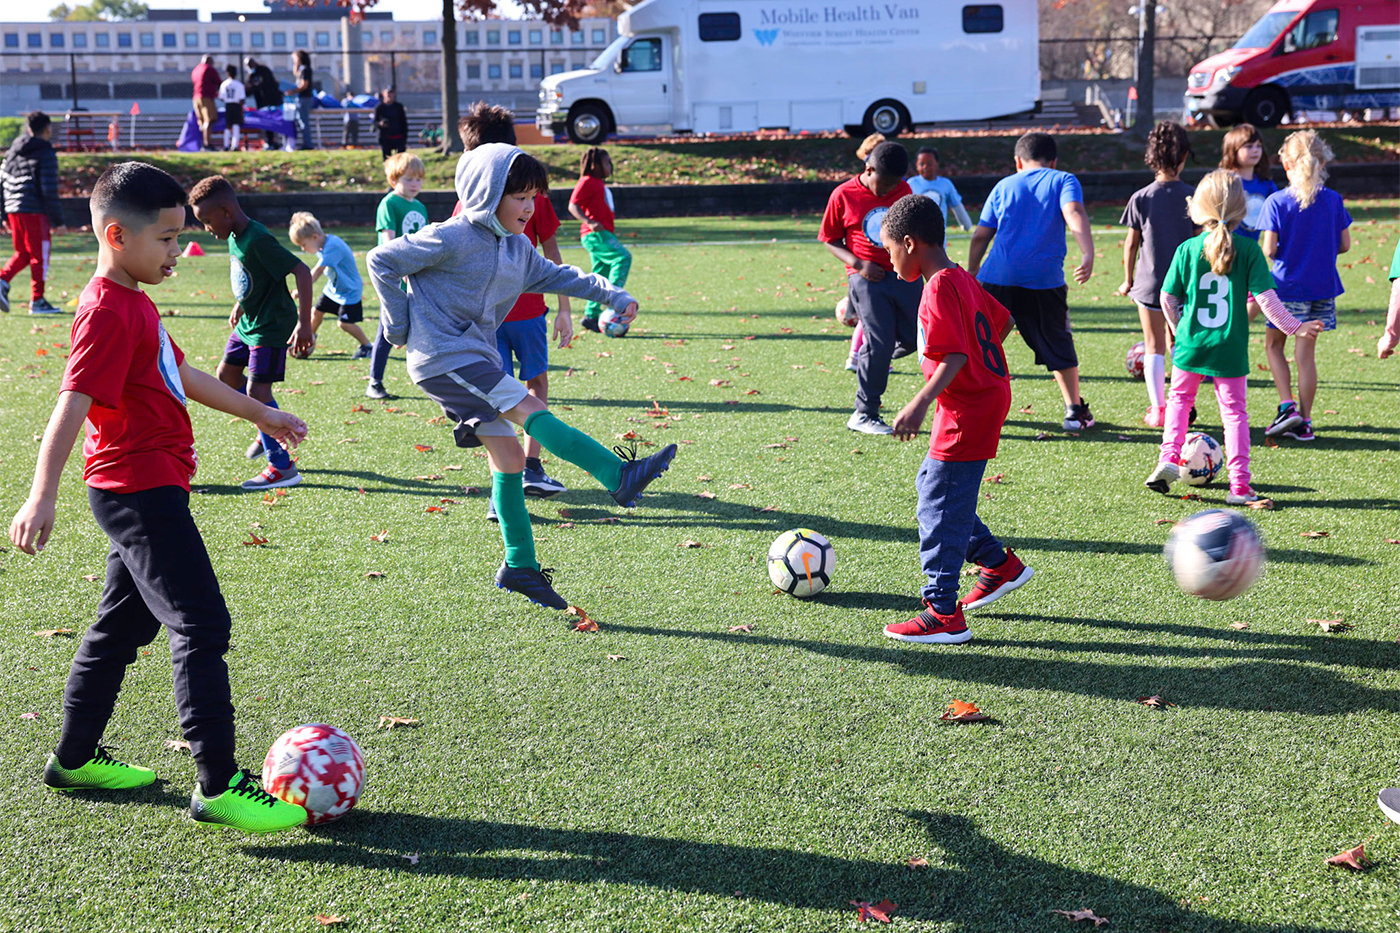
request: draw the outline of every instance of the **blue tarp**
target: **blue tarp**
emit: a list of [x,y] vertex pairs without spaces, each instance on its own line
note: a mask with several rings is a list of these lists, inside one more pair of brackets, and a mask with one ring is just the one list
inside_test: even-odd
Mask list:
[[[267,130],[285,137],[294,137],[296,132],[294,121],[284,118],[282,107],[270,107],[259,109],[244,110],[244,133]],[[191,110],[183,127],[176,147],[179,151],[190,152],[199,151],[202,147],[202,137],[195,113]],[[215,133],[221,135],[226,126],[221,112],[211,126],[211,139]]]

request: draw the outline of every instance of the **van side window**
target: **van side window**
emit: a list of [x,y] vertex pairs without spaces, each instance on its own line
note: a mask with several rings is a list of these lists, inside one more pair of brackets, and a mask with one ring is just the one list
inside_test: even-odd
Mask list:
[[741,19],[739,13],[703,13],[698,16],[699,37],[701,41],[738,41],[741,37]]
[[962,21],[964,33],[970,34],[981,33],[998,33],[1003,31],[1004,25],[1004,16],[1003,7],[999,4],[986,5],[964,6],[962,10]]
[[620,71],[625,72],[646,72],[662,70],[661,38],[644,38],[635,41],[622,51]]
[[1336,41],[1339,17],[1338,10],[1322,10],[1310,13],[1293,28],[1285,40],[1285,53],[1321,47]]

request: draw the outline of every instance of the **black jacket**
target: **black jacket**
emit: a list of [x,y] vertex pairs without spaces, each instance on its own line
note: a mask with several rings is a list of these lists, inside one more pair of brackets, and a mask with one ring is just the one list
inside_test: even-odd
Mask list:
[[34,213],[47,214],[53,226],[63,226],[63,217],[58,190],[58,162],[56,152],[48,140],[24,134],[14,141],[0,166],[0,177],[3,181],[3,214]]
[[375,109],[373,119],[381,138],[406,138],[408,130],[408,123],[405,109],[400,102],[396,101],[392,103],[379,103]]
[[268,66],[259,63],[249,74],[248,86],[254,98],[257,107],[280,106],[284,103],[284,96],[274,74]]

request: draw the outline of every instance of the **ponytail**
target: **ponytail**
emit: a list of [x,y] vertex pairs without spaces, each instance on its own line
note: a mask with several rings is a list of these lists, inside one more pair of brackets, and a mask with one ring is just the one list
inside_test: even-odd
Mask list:
[[1294,133],[1287,137],[1280,151],[1280,159],[1285,162],[1292,192],[1300,207],[1305,210],[1314,202],[1327,177],[1326,163],[1334,158],[1332,151],[1311,129]]
[[1237,175],[1227,170],[1216,170],[1205,176],[1197,187],[1194,195],[1188,198],[1188,209],[1193,222],[1207,228],[1203,252],[1215,274],[1226,275],[1231,271],[1236,251],[1233,239],[1233,231],[1246,216],[1246,202],[1241,181]]
[[1203,251],[1214,273],[1226,276],[1232,269],[1235,255],[1235,248],[1232,234],[1225,224],[1215,220],[1206,222],[1208,230]]

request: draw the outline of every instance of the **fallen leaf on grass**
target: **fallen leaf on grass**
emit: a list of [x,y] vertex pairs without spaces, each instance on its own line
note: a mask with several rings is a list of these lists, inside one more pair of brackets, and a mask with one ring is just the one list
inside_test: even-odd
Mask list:
[[859,922],[864,922],[871,919],[884,923],[891,923],[890,915],[898,909],[898,905],[884,899],[880,903],[872,905],[868,902],[851,900],[849,904],[857,909]]
[[1309,623],[1317,623],[1323,633],[1343,632],[1347,631],[1354,627],[1352,623],[1346,622],[1340,619],[1325,620],[1319,619],[1308,619]]
[[370,540],[378,543],[382,543],[386,542],[389,536],[389,530],[385,529],[377,534],[373,534],[370,536]]
[[1136,702],[1142,705],[1155,708],[1163,709],[1176,706],[1176,704],[1167,702],[1159,695],[1151,695],[1153,696],[1137,697]]
[[753,629],[753,624],[740,624],[738,625],[729,626],[728,631],[731,633],[752,633]]
[[[713,499],[717,498],[717,494],[708,490],[704,490],[696,494],[696,498],[709,499]],[[1396,543],[1400,543],[1400,542],[1393,542]]]
[[929,867],[929,863],[926,858],[919,857],[907,859],[907,863],[911,869],[924,868]]
[[436,513],[447,514],[448,510],[444,507],[438,506],[428,506],[425,510],[426,513]]
[[73,636],[74,630],[70,628],[54,628],[56,629],[37,630],[32,633],[35,636],[47,638],[51,639],[56,636]]
[[788,444],[784,443],[774,443],[763,445],[761,449],[788,449]]
[[778,506],[773,505],[762,507],[758,507],[754,508],[754,512],[758,513],[775,512],[779,511]]
[[429,452],[434,449],[431,445],[419,444],[415,444],[414,449],[419,452]]
[[1301,532],[1298,536],[1308,538],[1325,538],[1330,537],[1330,532],[1325,531],[1311,530],[1312,531]]
[[1244,630],[1249,628],[1248,623],[1244,622],[1232,622],[1229,627],[1236,630]]
[[96,582],[98,578],[98,575],[94,573],[95,574],[85,574],[80,578],[88,582]]
[[1018,409],[1018,413],[1028,414],[1033,413],[1033,407],[1030,405],[1028,405]]
[[341,444],[349,444],[358,443],[358,438],[350,437],[341,439],[336,443]]
[[365,579],[379,579],[385,577],[385,573],[381,571],[369,571],[364,574]]
[[1278,441],[1275,438],[1266,436],[1264,440],[1264,445],[1268,448],[1277,448],[1280,446]]
[[1003,484],[1005,481],[1005,473],[999,473],[992,476],[984,478],[984,483]]
[[26,720],[38,720],[38,714],[33,712],[28,712],[26,713],[22,713],[19,718]]
[[679,548],[688,549],[704,548],[706,545],[700,542],[692,540],[686,540],[676,546]]
[[1072,910],[1064,910],[1056,909],[1051,912],[1058,914],[1067,919],[1074,921],[1084,920],[1093,922],[1094,926],[1097,927],[1108,923],[1108,919],[1097,916],[1093,911],[1088,909]]
[[378,722],[376,729],[383,728],[387,730],[391,730],[398,726],[416,726],[421,724],[420,720],[408,717],[381,715]]
[[747,395],[757,395],[761,394],[760,390],[754,389],[750,389],[743,392],[742,394]]
[[190,742],[182,739],[166,739],[163,744],[165,748],[170,750],[192,752]]
[[1386,539],[1386,543],[1393,545],[1400,545],[1400,539]]
[[610,654],[606,656],[607,660],[616,662],[617,661],[623,661],[627,660],[626,656]]
[[323,385],[326,383],[323,381],[313,381],[308,383],[309,386],[318,386]]
[[261,537],[254,533],[250,533],[249,539],[242,542],[243,546],[258,547],[268,544],[270,539],[265,537]]
[[597,519],[598,523],[607,524],[615,524],[620,522],[620,518],[613,516],[607,516]]
[[1178,497],[1183,501],[1200,501],[1201,497],[1199,494],[1191,493]]
[[1359,871],[1366,871],[1372,867],[1371,861],[1364,856],[1364,842],[1353,848],[1339,853],[1326,859],[1325,864],[1342,866]]
[[946,708],[940,719],[953,722],[973,722],[985,720],[989,718],[986,714],[982,713],[978,707],[971,703],[954,699]]
[[327,926],[341,924],[346,922],[345,918],[339,916],[322,914],[316,914],[315,919],[323,926]]
[[738,483],[731,483],[727,487],[732,490],[743,489],[751,489],[754,487],[750,484]]
[[1033,440],[1040,441],[1052,438],[1051,434],[1042,431],[1037,433]]
[[575,616],[580,620],[573,627],[575,631],[586,632],[595,632],[599,631],[599,627],[598,623],[590,618],[586,612],[581,607],[570,605],[565,611],[566,615]]
[[1335,410],[1324,410],[1323,414],[1334,415],[1340,413]]
[[1249,508],[1257,510],[1273,510],[1277,507],[1272,499],[1264,498],[1247,504]]
[[419,862],[420,858],[419,854],[415,853],[414,854],[402,855],[401,858],[409,863],[410,866],[417,866]]
[[1165,518],[1161,518],[1154,521],[1154,525],[1174,525],[1176,522],[1176,520]]

